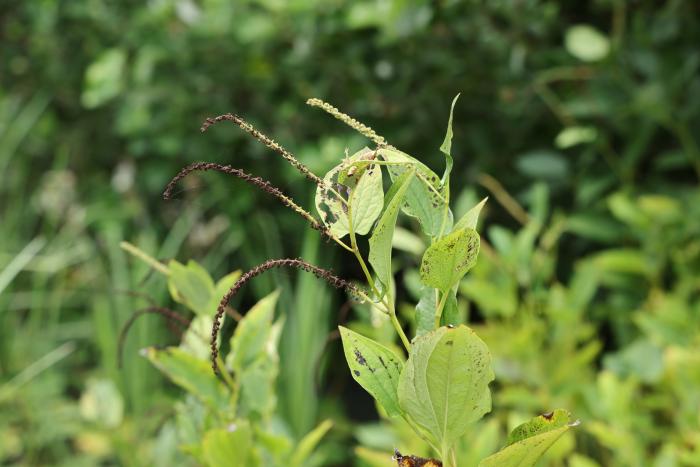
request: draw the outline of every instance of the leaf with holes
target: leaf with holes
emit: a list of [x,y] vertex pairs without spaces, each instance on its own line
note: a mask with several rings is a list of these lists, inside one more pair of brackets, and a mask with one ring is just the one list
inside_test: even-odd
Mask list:
[[398,399],[397,390],[400,375],[404,365],[402,359],[389,349],[374,341],[344,327],[339,326],[345,356],[354,379],[381,404],[389,416],[401,415]]
[[461,279],[475,264],[479,251],[480,239],[476,231],[470,228],[465,228],[453,232],[441,238],[430,246],[426,251],[422,259],[420,270],[421,281],[426,285],[436,288],[445,293],[458,283]]
[[452,328],[442,327],[415,339],[409,358],[404,367],[399,380],[398,393],[400,406],[416,423],[427,431],[438,446],[450,446],[463,435],[468,426],[478,420],[491,409],[491,397],[488,385],[494,378],[490,354],[486,345],[470,328],[462,325]]
[[507,446],[497,453],[481,461],[478,467],[532,467],[553,444],[571,428],[578,425],[578,421],[571,421],[569,411],[558,409],[553,412],[536,417],[518,426],[509,434]]
[[332,234],[340,238],[346,235],[352,230],[359,235],[366,235],[383,209],[384,199],[381,169],[376,165],[369,162],[374,159],[376,152],[369,149],[364,148],[342,162],[327,173],[323,179],[324,184],[316,189],[315,203],[317,210],[323,221]]
[[442,230],[449,231],[452,225],[452,214],[447,205],[447,199],[445,187],[441,185],[441,180],[432,170],[416,159],[409,155],[395,149],[381,148],[376,151],[383,159],[391,164],[387,166],[387,170],[394,183],[403,173],[415,167],[416,175],[405,195],[405,202],[401,209],[408,215],[417,218],[424,232],[428,235],[434,237],[438,236]]
[[368,259],[377,276],[384,286],[382,290],[388,290],[391,286],[392,269],[391,268],[391,259],[392,241],[398,213],[402,204],[405,193],[414,176],[414,171],[410,170],[401,175],[392,186],[387,195],[388,200],[387,205],[376,226],[369,240],[369,252]]

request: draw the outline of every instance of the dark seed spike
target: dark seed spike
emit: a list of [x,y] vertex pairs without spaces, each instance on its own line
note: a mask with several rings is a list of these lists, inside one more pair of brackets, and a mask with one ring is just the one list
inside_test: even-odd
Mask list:
[[218,355],[217,338],[221,324],[221,320],[225,312],[226,307],[229,302],[247,282],[267,271],[274,268],[289,267],[309,272],[313,274],[320,279],[324,280],[332,286],[341,289],[345,290],[357,298],[361,298],[361,292],[359,288],[353,284],[335,275],[332,271],[324,269],[309,263],[301,259],[276,259],[274,260],[268,260],[261,264],[251,269],[240,277],[223,297],[219,303],[213,324],[210,343],[211,353],[212,367],[215,373],[218,373],[218,368],[217,359]]
[[213,125],[222,121],[229,121],[235,124],[266,146],[279,154],[288,162],[306,177],[318,185],[323,185],[323,180],[313,173],[290,152],[263,133],[258,130],[249,123],[239,116],[234,114],[229,113],[212,118],[207,118],[203,123],[200,131],[205,132]]
[[118,367],[121,369],[122,365],[123,349],[126,337],[130,329],[137,319],[142,316],[148,314],[156,314],[161,316],[170,323],[176,323],[185,329],[189,327],[191,321],[176,312],[167,308],[155,306],[151,306],[146,308],[135,311],[122,327],[118,340],[118,349],[117,358]]
[[167,200],[171,199],[173,191],[177,183],[193,172],[200,171],[215,171],[234,176],[251,184],[277,198],[281,203],[290,208],[309,222],[312,228],[319,231],[326,236],[331,236],[327,228],[319,222],[308,212],[302,208],[280,190],[269,182],[259,177],[255,177],[239,169],[226,165],[208,162],[195,162],[181,169],[179,173],[168,183],[163,193],[163,198]]

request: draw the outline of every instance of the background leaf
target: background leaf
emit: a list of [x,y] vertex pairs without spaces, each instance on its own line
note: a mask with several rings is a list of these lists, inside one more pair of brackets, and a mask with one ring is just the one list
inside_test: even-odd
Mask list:
[[515,428],[509,436],[507,446],[497,453],[485,459],[480,463],[478,467],[532,467],[553,444],[567,431],[576,424],[571,424],[569,412],[558,409],[551,413],[539,416]]

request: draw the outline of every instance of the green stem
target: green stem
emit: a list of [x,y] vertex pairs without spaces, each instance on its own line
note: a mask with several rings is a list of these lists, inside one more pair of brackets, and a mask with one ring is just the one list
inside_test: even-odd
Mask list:
[[430,445],[430,447],[434,450],[436,454],[440,454],[440,450],[436,446],[428,437],[424,435],[413,421],[409,417],[403,414],[401,416],[419,437],[425,442]]
[[225,364],[223,360],[219,354],[217,354],[216,361],[222,378],[231,391],[233,395],[237,396],[238,391],[238,387],[226,368]]
[[441,317],[448,295],[448,293],[443,293],[442,297],[440,301],[436,310],[435,319],[435,328],[439,328],[440,326]]
[[[378,297],[381,295],[361,254],[358,247],[354,230],[352,226],[352,212],[350,208],[348,208],[348,214],[349,234],[351,242],[351,250],[357,259],[361,267],[369,285],[373,292]],[[382,303],[390,315],[391,321],[403,344],[407,351],[410,352],[410,343],[401,326],[396,316],[394,303],[392,299],[383,298]],[[388,297],[391,295],[387,292],[384,297]]]
[[120,247],[127,252],[141,260],[159,272],[169,277],[170,272],[167,266],[160,262],[143,251],[134,245],[125,241],[120,242]]

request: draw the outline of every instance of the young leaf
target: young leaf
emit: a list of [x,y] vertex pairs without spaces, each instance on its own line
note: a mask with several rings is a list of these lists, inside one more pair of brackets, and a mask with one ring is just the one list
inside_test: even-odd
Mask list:
[[486,345],[470,328],[462,325],[453,328],[443,327],[419,337],[414,341],[410,356],[399,379],[398,395],[401,408],[419,425],[429,432],[439,446],[448,446],[463,435],[468,425],[478,420],[491,409],[491,397],[488,385],[494,378],[490,354]]
[[221,383],[212,371],[208,361],[200,359],[177,347],[169,347],[164,349],[146,348],[145,353],[146,358],[173,382],[217,411],[225,408],[229,401],[229,395],[225,385]]
[[[441,185],[440,179],[432,170],[416,159],[409,155],[394,149],[381,148],[376,151],[386,161],[393,164],[386,167],[394,183],[404,173],[412,168],[416,169],[416,176],[410,184],[405,196],[405,203],[402,207],[403,212],[410,216],[417,218],[424,232],[428,235],[434,237],[439,235],[442,227],[446,206],[445,187]],[[452,223],[452,214],[449,210],[444,231],[450,231]]]
[[342,162],[327,173],[323,179],[324,184],[317,188],[315,199],[316,208],[324,223],[330,230],[332,234],[340,238],[348,234],[351,228],[350,221],[352,221],[352,228],[355,233],[361,235],[368,233],[374,222],[380,214],[383,206],[383,191],[381,170],[375,165],[365,161],[369,161],[375,156],[375,151],[365,148]]
[[213,316],[198,315],[193,318],[180,343],[179,347],[191,355],[206,361],[209,360],[211,349],[210,351],[209,337],[213,323]]
[[302,467],[315,448],[328,431],[329,431],[334,423],[330,420],[325,420],[310,432],[303,437],[292,455],[289,465],[291,467]]
[[388,202],[386,208],[380,218],[369,240],[369,252],[368,259],[377,276],[384,286],[385,291],[391,286],[391,278],[392,274],[391,261],[392,240],[399,209],[403,203],[403,199],[406,191],[414,176],[414,170],[409,170],[400,176],[392,186],[387,195]]
[[250,427],[247,422],[239,421],[234,423],[227,429],[213,429],[206,432],[203,438],[202,445],[204,459],[208,467],[227,467],[232,465],[251,466],[258,466],[259,464],[252,454],[253,442],[252,433]]
[[185,305],[197,314],[206,315],[210,315],[212,311],[208,306],[214,294],[215,288],[214,282],[205,269],[191,259],[186,266],[172,259],[168,266],[170,273],[168,281],[168,286],[174,300]]
[[453,229],[455,231],[465,228],[470,228],[476,230],[478,220],[480,213],[488,198],[486,197],[468,211],[455,225]]
[[221,299],[235,283],[239,279],[242,273],[239,269],[226,275],[218,280],[215,285],[214,290],[207,308],[207,316],[211,317],[215,312]]
[[283,324],[281,319],[272,326],[265,344],[265,351],[254,361],[243,368],[237,373],[241,388],[239,406],[239,415],[247,417],[253,412],[263,419],[269,419],[275,410],[277,402],[277,396],[275,390],[275,382],[279,372],[279,359],[277,350]]
[[457,94],[452,101],[448,122],[445,138],[439,150],[446,156],[446,168],[442,178],[441,183],[444,186],[448,186],[449,178],[453,165],[453,158],[451,155],[451,147],[453,135],[453,131],[452,127],[453,121],[453,113],[455,105],[460,95],[461,94]]
[[461,324],[462,320],[460,314],[457,299],[454,290],[448,291],[448,295],[441,317],[441,325],[446,325],[444,326]]
[[569,413],[563,409],[558,409],[553,412],[536,417],[514,429],[508,437],[508,445],[499,452],[488,457],[479,463],[479,467],[532,467],[553,444],[567,431],[579,422],[571,422]]
[[227,364],[237,373],[253,363],[264,353],[272,330],[272,322],[276,303],[280,292],[273,292],[258,302],[245,316],[238,324],[231,340],[231,351],[227,358]]
[[272,324],[275,305],[279,296],[279,292],[274,292],[258,302],[245,316],[238,324],[231,341],[231,351],[226,359],[226,364],[236,373],[241,388],[239,406],[239,415],[248,417],[250,413],[255,413],[264,418],[268,418],[274,410],[277,402],[274,386],[279,370],[279,362],[277,350],[279,337],[281,333],[282,321]]
[[339,327],[346,359],[354,379],[381,404],[389,416],[401,415],[398,399],[397,388],[401,372],[404,365],[400,357],[387,348],[376,342],[344,327]]
[[465,228],[455,231],[441,238],[430,246],[426,251],[421,262],[420,272],[421,280],[424,284],[437,289],[445,293],[458,283],[465,274],[476,262],[480,244],[479,236],[472,228]]

